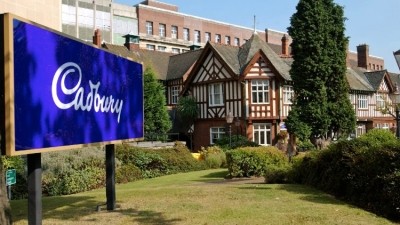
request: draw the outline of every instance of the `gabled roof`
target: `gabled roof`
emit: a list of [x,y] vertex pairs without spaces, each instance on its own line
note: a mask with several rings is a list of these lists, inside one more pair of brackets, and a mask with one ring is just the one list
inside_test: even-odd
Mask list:
[[267,43],[262,40],[256,32],[252,36],[241,48],[238,55],[238,59],[242,70],[247,67],[248,64],[252,59],[257,52],[261,51],[265,55],[272,65],[276,70],[283,78],[287,80],[291,80],[290,73],[289,74],[290,68],[287,63],[285,63],[282,59]]
[[390,78],[392,82],[392,85],[395,86],[397,82],[397,85],[400,85],[400,74],[388,72]]
[[364,72],[365,76],[371,85],[373,87],[374,91],[378,91],[382,82],[384,81],[385,76],[389,76],[388,75],[386,70],[382,70],[378,71]]
[[103,47],[116,54],[125,57],[132,59],[134,61],[140,62],[144,64],[144,66],[151,66],[154,70],[157,76],[157,79],[162,80],[166,80],[168,68],[169,58],[174,54],[163,52],[143,49],[139,49],[134,51],[130,51],[124,46],[105,43]]
[[197,50],[171,56],[169,62],[166,80],[171,80],[175,79],[182,78],[199,58],[202,52],[202,48]]
[[351,90],[356,91],[364,91],[373,92],[374,90],[373,86],[369,83],[368,79],[365,77],[364,72],[366,72],[358,69],[348,68],[347,67],[346,75],[347,81],[349,85]]

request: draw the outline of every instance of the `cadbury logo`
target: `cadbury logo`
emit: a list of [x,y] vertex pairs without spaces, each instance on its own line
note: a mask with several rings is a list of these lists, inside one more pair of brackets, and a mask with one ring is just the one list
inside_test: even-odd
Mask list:
[[[52,85],[52,97],[55,104],[58,108],[65,110],[73,107],[76,110],[86,111],[90,112],[91,111],[107,113],[109,112],[118,114],[118,124],[120,120],[120,115],[122,110],[123,104],[123,100],[115,99],[111,96],[101,96],[98,92],[101,82],[94,84],[89,79],[90,92],[85,96],[84,89],[85,88],[81,87],[82,73],[80,67],[75,63],[71,62],[67,62],[58,68],[53,78]],[[77,72],[79,76],[79,80],[75,86],[71,88],[67,88],[65,82],[67,76]],[[70,96],[74,96],[73,100],[69,102],[62,102],[59,97],[57,91],[60,87],[63,95]]]

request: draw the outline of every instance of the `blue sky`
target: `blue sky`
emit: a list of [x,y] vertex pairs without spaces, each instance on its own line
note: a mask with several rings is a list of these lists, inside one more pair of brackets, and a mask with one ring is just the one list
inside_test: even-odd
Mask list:
[[[356,46],[360,44],[368,44],[370,48],[370,54],[384,58],[386,69],[391,72],[400,73],[399,69],[392,53],[400,49],[400,14],[398,13],[400,9],[400,0],[334,0],[338,4],[344,6],[345,14],[347,18],[346,25],[346,35],[350,37],[349,49],[356,52]],[[279,31],[287,32],[287,28],[290,24],[290,18],[295,11],[298,0],[211,0],[159,0],[159,1],[179,6],[179,12],[242,26],[253,28],[253,22],[254,14],[256,17],[256,29],[263,30],[266,28]],[[130,5],[134,5],[142,1],[139,0],[114,0],[115,2]]]

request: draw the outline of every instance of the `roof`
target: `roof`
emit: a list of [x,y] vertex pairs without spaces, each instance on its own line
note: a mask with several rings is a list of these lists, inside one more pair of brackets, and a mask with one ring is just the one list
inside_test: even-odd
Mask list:
[[168,71],[167,70],[166,80],[171,80],[181,78],[186,74],[193,65],[198,59],[202,53],[202,49],[198,49],[198,50],[186,52],[184,53],[171,56],[169,60]]
[[378,71],[364,72],[365,76],[375,91],[379,90],[379,88],[387,72],[386,70],[382,70]]
[[170,57],[174,54],[163,52],[143,49],[139,49],[134,51],[130,51],[124,46],[105,43],[102,46],[115,54],[131,59],[131,60],[143,63],[145,67],[147,66],[151,66],[156,74],[158,80],[166,80],[167,76],[168,66]]
[[364,91],[368,91],[372,92],[375,90],[374,89],[365,76],[363,71],[361,70],[356,69],[352,68],[347,68],[346,75],[347,81],[349,85],[351,90]]
[[240,75],[248,65],[253,58],[256,53],[261,51],[268,59],[272,64],[280,75],[287,80],[292,80],[289,74],[291,61],[282,58],[278,55],[276,46],[274,46],[275,50],[271,48],[272,47],[261,39],[258,34],[255,33],[246,43],[239,48],[234,46],[224,45],[216,43],[209,43],[210,45],[219,55],[232,70],[232,71],[238,75]]

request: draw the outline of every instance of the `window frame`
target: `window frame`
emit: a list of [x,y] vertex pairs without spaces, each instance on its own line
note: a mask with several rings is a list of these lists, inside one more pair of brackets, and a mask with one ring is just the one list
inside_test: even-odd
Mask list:
[[[226,133],[225,128],[223,127],[210,127],[210,143],[211,145],[215,144],[215,141],[223,137]],[[214,134],[218,137],[214,138],[213,138],[213,134]]]
[[[269,104],[270,102],[269,83],[270,83],[268,79],[256,79],[251,81],[251,100],[252,104]],[[261,87],[261,91],[260,89]]]
[[196,44],[200,44],[201,42],[201,34],[200,30],[195,30],[194,33],[194,43]]
[[[272,139],[271,135],[272,135],[271,131],[272,127],[271,123],[254,123],[253,126],[253,141],[258,144],[264,146],[270,146],[272,143]],[[263,141],[265,143],[260,143]]]
[[146,34],[149,35],[153,35],[153,22],[151,21],[146,21]]
[[209,32],[205,32],[205,42],[207,42],[211,41],[211,33]]
[[174,39],[178,39],[178,26],[172,25],[171,28],[171,38]]
[[292,100],[294,95],[294,91],[293,86],[288,85],[284,85],[286,86],[283,86],[283,103],[286,104],[292,104]]
[[[223,97],[224,97],[223,83],[213,83],[208,85],[209,99],[209,106],[211,107],[222,106],[224,105],[224,101]],[[218,98],[218,94],[220,97],[220,101],[218,102],[216,102]],[[219,88],[219,92],[215,92],[218,91],[216,89],[217,85]]]
[[179,91],[179,86],[172,86],[171,89],[171,104],[177,104],[179,99],[179,95],[180,89]]
[[189,28],[183,28],[183,40],[186,41],[190,41],[190,32]]
[[359,93],[357,101],[358,103],[358,109],[365,110],[369,109],[368,108],[368,95],[360,94]]
[[215,37],[215,43],[221,43],[221,35],[220,34],[216,34]]
[[159,37],[164,38],[166,37],[166,24],[160,23],[159,26]]

